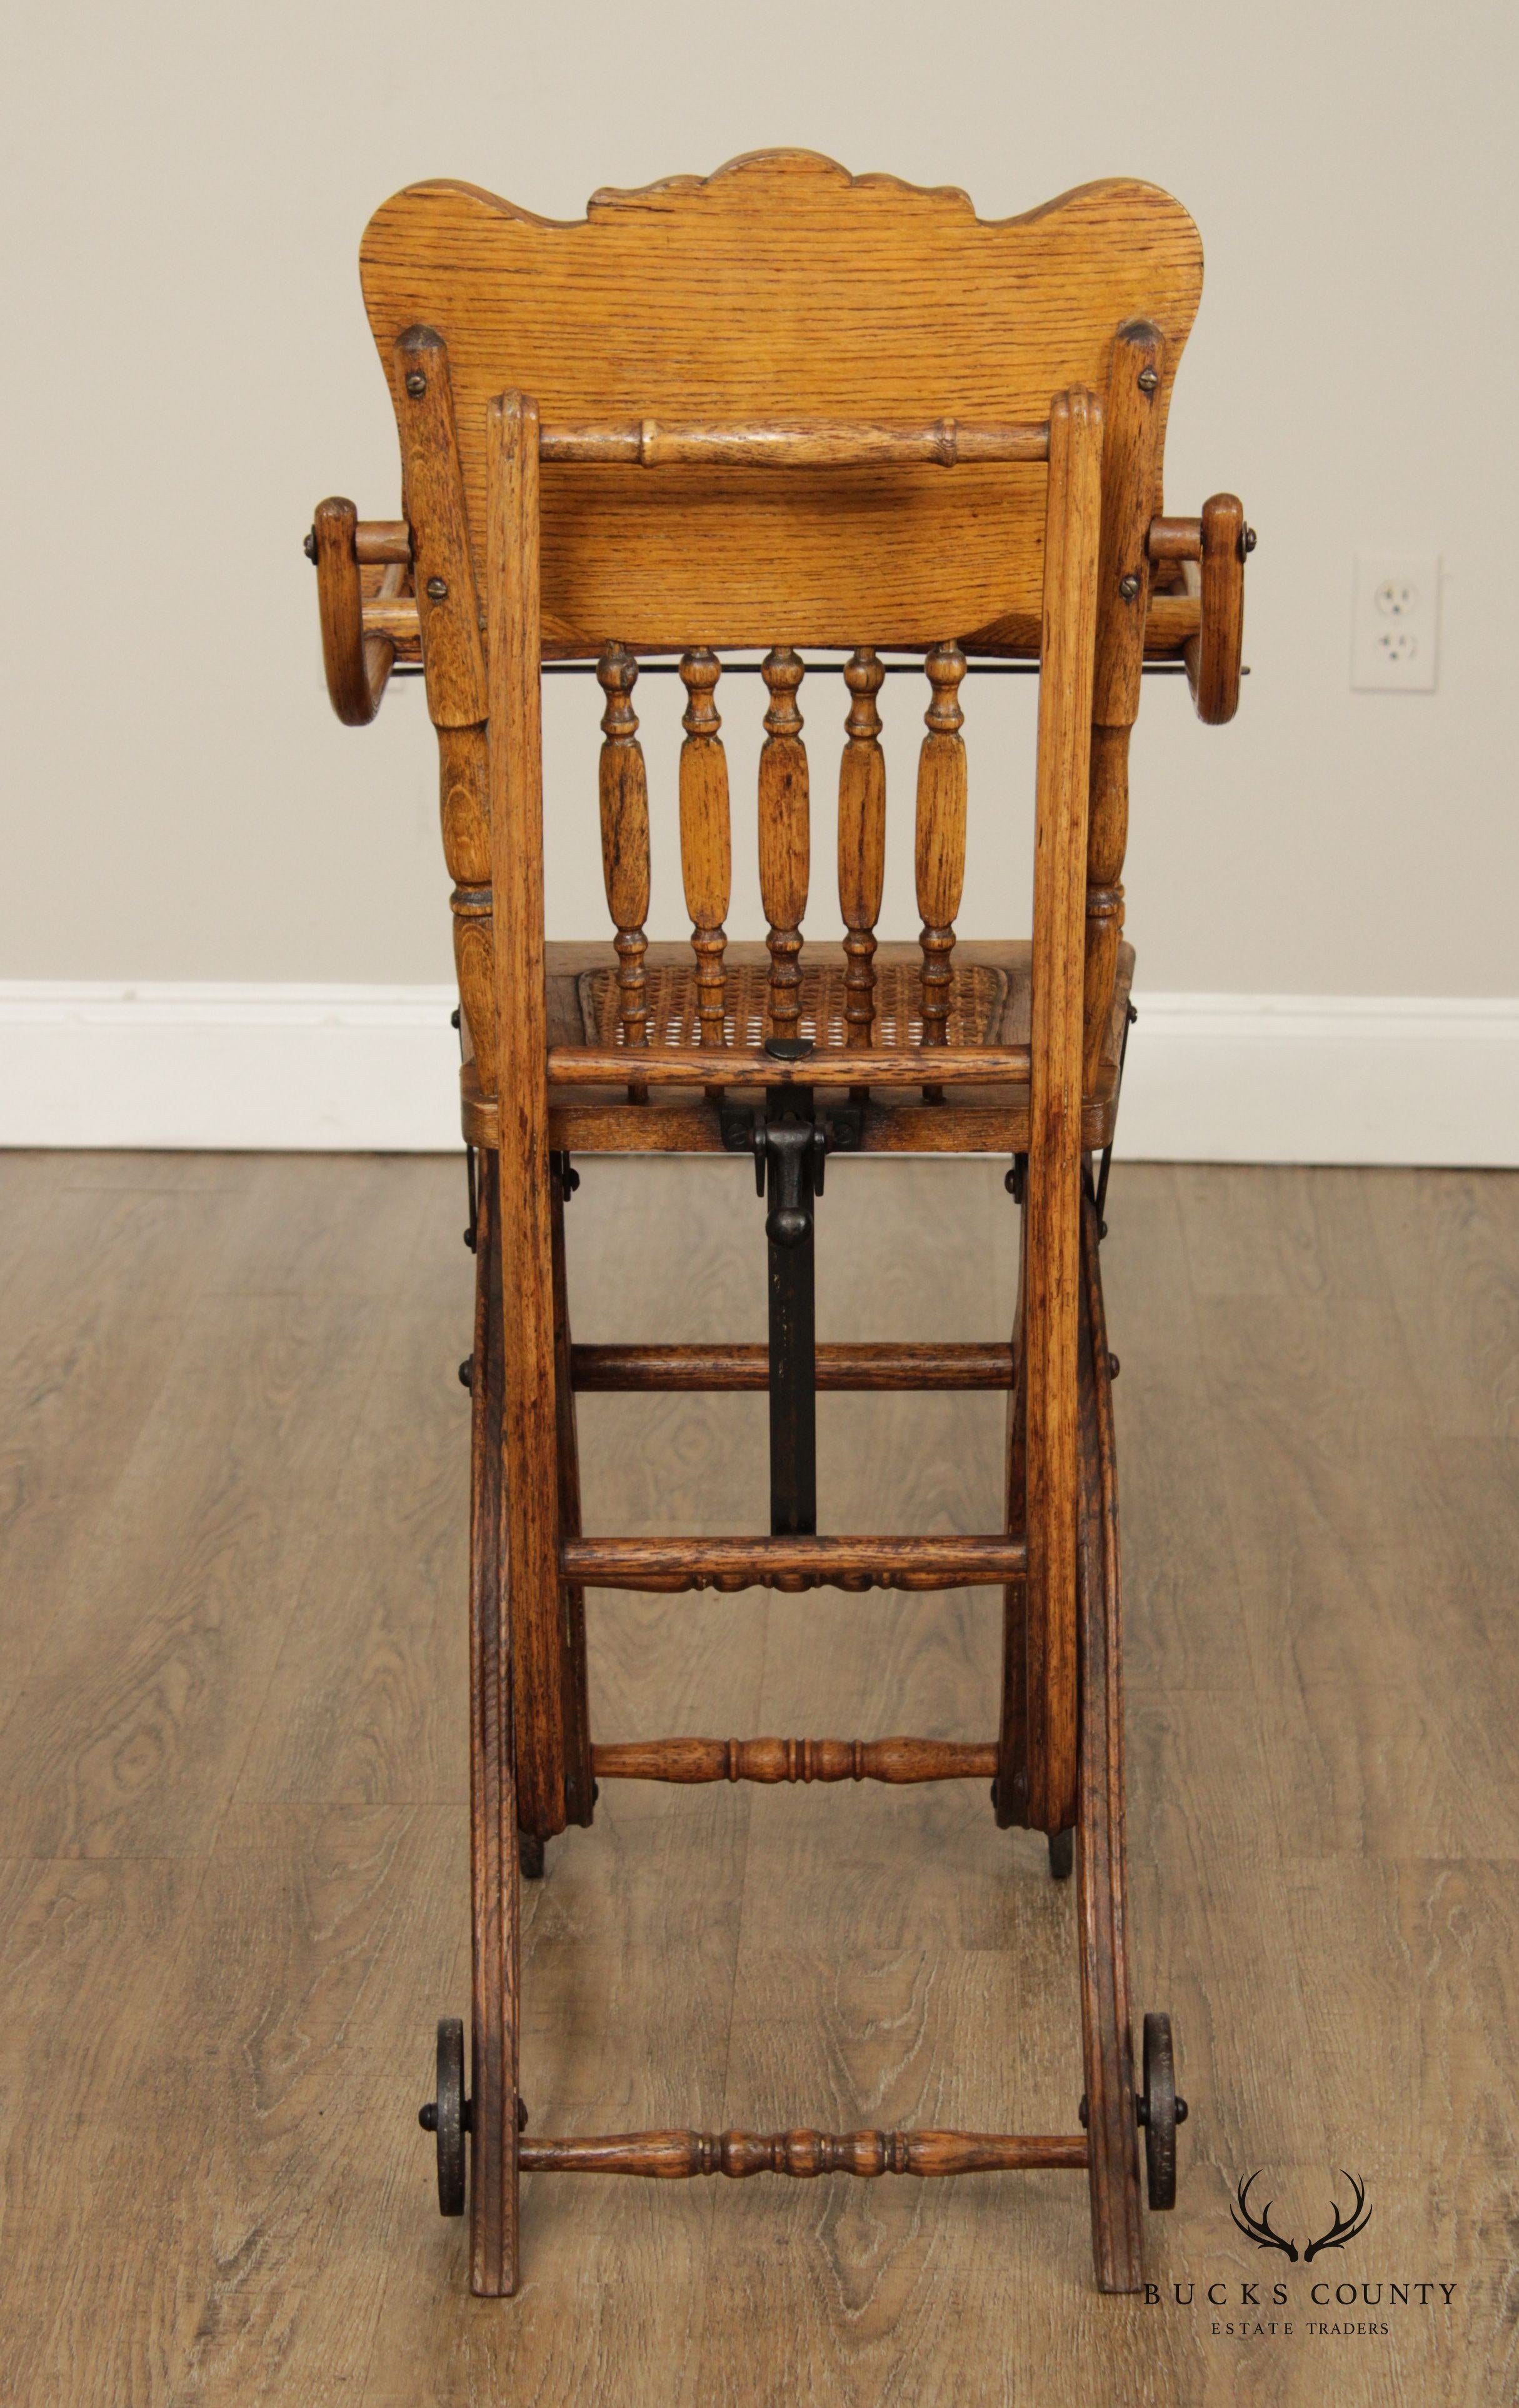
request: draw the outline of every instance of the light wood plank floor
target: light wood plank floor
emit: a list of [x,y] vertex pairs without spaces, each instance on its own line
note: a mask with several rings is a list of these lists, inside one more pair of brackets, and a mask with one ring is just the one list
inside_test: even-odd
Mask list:
[[[10,1155],[0,1159],[0,2397],[8,2403],[1493,2403],[1519,2397],[1515,2044],[1519,2028],[1519,1180],[1499,1175],[1119,1168],[1107,1260],[1125,1520],[1135,2004],[1172,2010],[1190,2102],[1178,2212],[1148,2225],[1154,2305],[1093,2292],[1081,2178],[660,2185],[541,2178],[525,2188],[524,2294],[505,2307],[467,2298],[461,2227],[438,2220],[415,2105],[428,2091],[433,2019],[467,2006],[465,1570],[469,1292],[461,1167],[431,1160]],[[982,1788],[666,1791],[619,1784],[527,1896],[523,2076],[537,2128],[923,2122],[1068,2129],[1080,2083],[1073,1890],[1048,1883],[1039,1842],[996,1832]],[[592,1600],[594,1705],[600,1735],[993,1733],[998,1601],[984,1591],[956,1599]],[[820,1229],[821,1336],[1000,1337],[1010,1316],[1012,1217],[996,1165],[858,1163],[831,1172]],[[763,1336],[762,1219],[742,1166],[589,1163],[569,1219],[578,1334],[587,1338]],[[581,1405],[589,1527],[758,1528],[765,1505],[764,1399],[593,1398]],[[827,1398],[820,1410],[825,1527],[991,1527],[1000,1474],[996,1398]],[[1233,2184],[1258,2165],[1284,2231],[1318,2233],[1349,2168],[1374,2206],[1365,2236],[1308,2267],[1258,2253],[1228,2221]],[[1240,2334],[1240,2285],[1287,2281],[1294,2331]],[[1321,2276],[1382,2290],[1376,2307],[1311,2304]]]

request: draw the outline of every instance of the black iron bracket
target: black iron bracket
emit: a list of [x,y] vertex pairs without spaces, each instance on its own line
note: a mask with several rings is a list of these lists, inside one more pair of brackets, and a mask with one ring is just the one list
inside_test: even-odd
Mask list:
[[[813,1535],[816,1530],[816,1383],[814,1202],[824,1193],[826,1158],[831,1150],[859,1150],[863,1132],[863,1106],[852,1099],[830,1099],[821,1108],[810,1084],[767,1090],[760,1108],[722,1101],[720,1115],[724,1149],[752,1155],[757,1193],[767,1201],[769,1416],[771,1535]],[[770,1039],[765,1049],[774,1059],[802,1061],[812,1049],[812,1040]]]
[[[827,1152],[860,1151],[864,1133],[864,1103],[848,1093],[829,1091],[821,1104],[810,1086],[767,1091],[767,1102],[759,1108],[732,1101],[725,1093],[720,1104],[721,1136],[725,1151],[764,1155],[765,1129],[794,1118],[804,1118],[823,1131],[824,1144],[818,1154],[815,1195],[824,1193],[823,1156]],[[803,1060],[813,1049],[813,1039],[766,1039],[765,1051],[778,1060]],[[757,1193],[765,1194],[764,1180],[757,1178]]]
[[[1098,1227],[1099,1241],[1108,1236],[1105,1209],[1113,1149],[1111,1140],[1101,1152],[1094,1201]],[[1120,1056],[1114,1099],[1115,1116],[1121,1096],[1123,1080],[1129,1033],[1139,1015],[1131,1001],[1127,1006],[1121,1042]]]
[[466,1182],[468,1209],[467,1226],[463,1234],[465,1245],[473,1254],[477,1250],[479,1217],[479,1191],[476,1150],[472,1145],[466,1143]]

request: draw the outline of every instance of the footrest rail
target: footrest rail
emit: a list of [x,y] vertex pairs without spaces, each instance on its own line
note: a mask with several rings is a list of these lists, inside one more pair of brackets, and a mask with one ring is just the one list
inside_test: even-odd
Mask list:
[[860,1592],[875,1587],[926,1591],[1007,1584],[1026,1572],[1026,1545],[1022,1536],[996,1536],[700,1538],[696,1537],[577,1538],[561,1544],[562,1577],[572,1585],[666,1592],[712,1589],[727,1593],[757,1585],[795,1593],[822,1585]]
[[[820,1343],[815,1350],[815,1385],[820,1392],[891,1390],[1006,1390],[1012,1385],[1013,1365],[1011,1345],[993,1342]],[[762,1343],[688,1345],[575,1345],[572,1350],[572,1383],[579,1392],[665,1390],[705,1393],[767,1390],[769,1373],[768,1347]]]
[[799,2129],[774,2134],[732,2130],[719,2134],[686,2130],[660,2130],[600,2137],[522,2137],[517,2146],[520,2171],[621,2174],[676,2180],[717,2173],[739,2180],[764,2172],[805,2179],[838,2171],[867,2179],[893,2173],[935,2178],[979,2172],[1046,2170],[1085,2171],[1088,2163],[1087,2136],[1006,2135],[942,2130],[892,2131],[868,2130],[839,2134]]
[[642,1779],[684,1784],[748,1781],[766,1784],[859,1781],[868,1780],[899,1784],[996,1776],[998,1752],[996,1742],[974,1743],[896,1737],[870,1741],[763,1738],[726,1741],[691,1737],[641,1742],[595,1743],[591,1753],[595,1778]]

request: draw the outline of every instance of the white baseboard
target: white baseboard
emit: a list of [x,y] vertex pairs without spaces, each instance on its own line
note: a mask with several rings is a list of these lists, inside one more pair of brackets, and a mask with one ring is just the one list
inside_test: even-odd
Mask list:
[[1118,1154],[1135,1159],[1491,1167],[1519,1167],[1519,998],[1139,994],[1125,1073]]
[[[20,982],[0,982],[0,1144],[11,1146],[433,1152],[458,1146],[457,1040],[448,1020],[455,997],[448,986]],[[1128,1060],[1119,1153],[1131,1159],[1519,1167],[1519,998],[1490,999],[1141,994]]]
[[198,982],[0,982],[0,1144],[10,1146],[222,1150],[438,1152],[459,1148],[458,1039],[449,1021],[458,997],[451,986]]

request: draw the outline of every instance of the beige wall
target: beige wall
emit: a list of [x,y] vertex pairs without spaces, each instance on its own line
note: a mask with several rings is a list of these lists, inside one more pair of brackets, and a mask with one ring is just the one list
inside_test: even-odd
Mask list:
[[[358,300],[355,247],[369,208],[408,179],[446,172],[568,217],[597,183],[634,184],[779,141],[969,190],[982,214],[1010,213],[1102,173],[1138,171],[1179,194],[1203,230],[1209,280],[1171,423],[1171,507],[1233,485],[1262,533],[1251,576],[1246,702],[1232,730],[1201,730],[1175,684],[1153,685],[1137,748],[1129,911],[1149,988],[1483,996],[1519,989],[1511,931],[1519,871],[1510,699],[1518,621],[1512,12],[1497,7],[1145,5],[905,7],[515,5],[515,0],[272,0],[107,9],[58,0],[13,23],[3,175],[9,188],[10,344],[0,392],[7,439],[7,852],[0,976],[35,978],[437,980],[449,967],[429,735],[416,686],[396,689],[372,730],[342,731],[325,706],[302,534],[320,494],[346,491],[371,515],[394,508],[394,430]],[[1431,697],[1348,691],[1351,559],[1356,547],[1440,551],[1446,566],[1440,691]],[[1024,896],[1030,695],[1005,682],[971,695],[972,776],[1016,809],[979,815],[967,932],[1004,920],[1003,890]],[[594,690],[562,681],[550,710],[553,918],[561,933],[604,925],[594,842]],[[645,687],[652,767],[667,805],[675,740],[668,686]],[[898,807],[888,925],[911,930],[909,814]],[[916,745],[916,692],[893,688],[900,764]],[[834,759],[837,686],[816,683],[813,720]],[[655,922],[683,929],[669,844]],[[830,925],[827,826],[818,828],[817,926]]]

